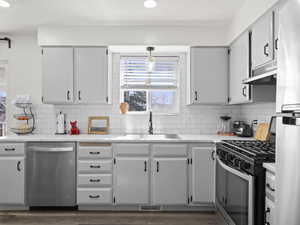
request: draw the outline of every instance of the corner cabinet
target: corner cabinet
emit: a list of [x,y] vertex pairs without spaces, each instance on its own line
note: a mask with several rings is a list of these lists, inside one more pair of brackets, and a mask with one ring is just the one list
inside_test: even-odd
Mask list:
[[42,49],[42,71],[43,75],[42,82],[42,99],[43,103],[56,104],[95,104],[108,103],[108,52],[107,47],[80,47],[76,48],[70,47],[48,47]]
[[229,103],[232,104],[246,103],[250,101],[250,86],[246,84],[243,84],[243,80],[249,78],[250,72],[250,44],[250,37],[248,32],[244,32],[230,47],[230,67],[229,72],[230,70],[229,81]]
[[188,96],[189,94],[188,104],[226,104],[228,101],[228,68],[229,64],[228,59],[228,47],[191,47],[190,52],[190,74],[189,91]]

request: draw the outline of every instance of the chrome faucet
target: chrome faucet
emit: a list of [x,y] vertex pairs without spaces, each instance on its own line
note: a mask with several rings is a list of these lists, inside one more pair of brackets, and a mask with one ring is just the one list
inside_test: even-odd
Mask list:
[[150,111],[149,124],[149,130],[148,131],[149,135],[153,135],[153,122],[152,115],[152,111]]

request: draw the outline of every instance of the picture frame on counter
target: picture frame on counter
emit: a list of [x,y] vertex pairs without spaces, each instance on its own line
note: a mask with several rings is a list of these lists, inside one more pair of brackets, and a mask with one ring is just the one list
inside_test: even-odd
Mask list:
[[109,127],[110,123],[109,118],[108,116],[93,116],[88,118],[88,134],[93,134],[104,135],[109,134]]

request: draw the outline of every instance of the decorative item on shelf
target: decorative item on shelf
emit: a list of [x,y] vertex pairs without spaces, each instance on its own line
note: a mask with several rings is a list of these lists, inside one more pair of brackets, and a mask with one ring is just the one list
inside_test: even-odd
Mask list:
[[217,132],[218,135],[227,136],[234,136],[234,133],[231,132],[230,125],[230,121],[231,117],[226,115],[227,116],[220,116],[221,122],[219,128]]
[[88,122],[88,134],[99,134],[104,135],[109,133],[109,117],[104,116],[100,116],[98,117],[89,117]]
[[129,109],[129,104],[126,102],[124,102],[120,104],[120,110],[122,114],[127,114],[127,113]]
[[35,127],[35,119],[34,115],[32,111],[32,104],[28,102],[27,103],[18,101],[15,101],[14,104],[16,107],[21,109],[22,111],[23,112],[19,114],[15,114],[14,117],[19,123],[16,127],[12,127],[10,130],[14,133],[20,135],[30,134],[34,131]]
[[78,127],[77,126],[77,121],[72,121],[74,122],[70,121],[71,128],[70,133],[72,135],[79,135],[80,133],[80,131]]

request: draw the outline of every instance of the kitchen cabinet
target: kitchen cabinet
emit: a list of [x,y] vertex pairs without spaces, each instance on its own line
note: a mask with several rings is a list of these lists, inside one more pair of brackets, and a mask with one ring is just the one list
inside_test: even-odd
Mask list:
[[24,205],[24,156],[10,156],[6,157],[0,157],[0,181],[1,185],[0,192],[0,205]]
[[250,52],[249,45],[249,33],[245,31],[230,47],[230,64],[229,87],[229,103],[232,104],[246,103],[250,101],[250,86],[246,84],[243,84],[243,80],[249,78],[250,67],[249,62]]
[[153,161],[153,187],[152,191],[153,195],[153,205],[183,205],[187,204],[187,158],[154,158]]
[[277,6],[274,10],[273,14],[274,16],[274,48],[273,46],[274,50],[274,59],[277,60],[278,51],[279,45],[279,9]]
[[270,11],[263,16],[253,25],[252,30],[252,44],[251,42],[252,50],[252,69],[255,69],[273,60],[273,38],[274,40],[273,31],[273,27],[274,15],[272,11]]
[[119,205],[120,204],[149,204],[150,194],[149,190],[150,186],[149,179],[150,174],[149,169],[150,168],[149,163],[149,158],[145,157],[116,157],[115,162],[114,174],[115,178],[114,190],[115,204]]
[[42,75],[43,73],[42,82],[42,99],[44,103],[62,104],[71,103],[73,102],[73,48],[69,47],[50,47],[42,49]]
[[97,104],[108,103],[109,99],[108,98],[109,85],[108,78],[108,52],[107,47],[79,47],[75,48],[69,47],[48,47],[42,49],[42,71],[43,75],[42,82],[42,99],[43,103],[56,104],[72,104],[76,103],[81,104]]
[[108,99],[108,66],[107,47],[81,47],[74,49],[75,71],[75,85],[76,89],[75,96],[77,102],[80,103],[91,104],[100,103],[107,103]]
[[191,169],[191,188],[190,192],[191,194],[190,199],[191,203],[195,204],[200,203],[213,203],[214,201],[215,193],[214,189],[215,185],[215,163],[214,154],[215,150],[214,150],[213,146],[192,146],[191,149],[191,157],[190,161]]
[[191,57],[190,62],[191,66],[190,85],[189,92],[190,100],[188,98],[189,104],[223,104],[227,103],[228,99],[228,68],[229,64],[228,59],[228,48],[224,47],[192,47],[190,51]]

